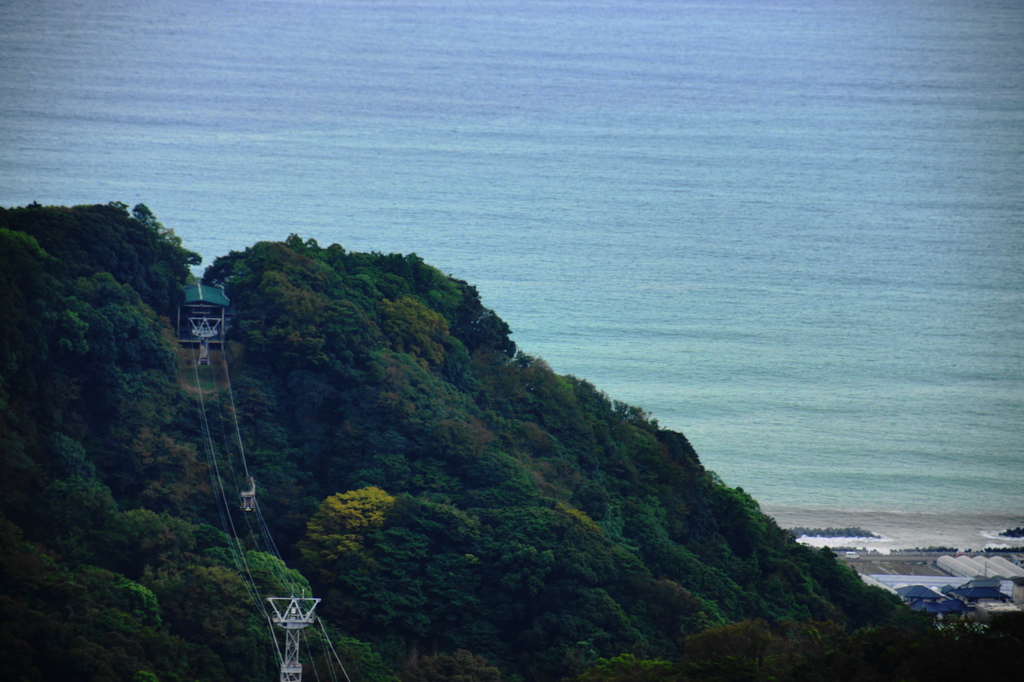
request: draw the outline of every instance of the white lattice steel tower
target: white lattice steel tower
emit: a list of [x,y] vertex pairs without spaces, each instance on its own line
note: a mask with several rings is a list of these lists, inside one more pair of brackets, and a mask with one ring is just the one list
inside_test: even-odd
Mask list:
[[298,597],[294,596],[288,597],[272,597],[266,598],[273,608],[274,614],[271,618],[275,624],[285,630],[286,640],[285,652],[281,665],[280,682],[301,682],[302,674],[302,665],[299,659],[301,630],[315,622],[314,610],[321,600],[317,598]]

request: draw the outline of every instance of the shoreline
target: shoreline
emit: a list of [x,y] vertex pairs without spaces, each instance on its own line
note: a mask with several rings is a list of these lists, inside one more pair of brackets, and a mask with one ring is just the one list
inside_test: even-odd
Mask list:
[[797,541],[812,547],[851,548],[861,551],[888,554],[918,549],[941,548],[946,553],[995,551],[1024,547],[1024,538],[1001,537],[998,533],[1020,526],[1024,514],[973,512],[909,512],[847,511],[785,507],[767,507],[762,510],[783,528],[842,529],[856,528],[881,536],[877,538],[861,537],[829,537],[801,536]]

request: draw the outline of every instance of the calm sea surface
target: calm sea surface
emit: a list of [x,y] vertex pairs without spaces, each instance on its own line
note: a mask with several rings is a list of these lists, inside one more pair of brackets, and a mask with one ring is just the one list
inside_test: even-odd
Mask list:
[[509,322],[522,349],[685,432],[710,468],[753,494],[783,525],[862,525],[887,536],[881,547],[947,544],[978,548],[999,528],[1024,524],[1024,4],[1018,0],[813,0],[421,1],[5,0],[0,3],[0,205],[144,202],[209,263],[218,254],[293,233],[356,250],[416,252],[429,262],[477,285],[487,303]]

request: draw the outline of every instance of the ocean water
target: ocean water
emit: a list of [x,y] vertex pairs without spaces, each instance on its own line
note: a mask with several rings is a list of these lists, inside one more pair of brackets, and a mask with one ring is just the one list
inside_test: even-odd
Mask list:
[[886,536],[879,548],[942,544],[974,549],[998,541],[993,531],[1024,524],[1024,9],[1019,0],[389,0],[176,0],[6,0],[0,4],[0,205],[143,202],[206,259],[292,233],[357,250],[415,252],[443,270],[477,285],[486,303],[511,324],[520,348],[681,430],[727,483],[747,489],[783,526],[861,526]]

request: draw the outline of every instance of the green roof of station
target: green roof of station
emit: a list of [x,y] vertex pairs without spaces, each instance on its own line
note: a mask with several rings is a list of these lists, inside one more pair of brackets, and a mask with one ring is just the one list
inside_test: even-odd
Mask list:
[[185,304],[204,303],[217,306],[226,307],[230,306],[230,301],[222,289],[200,284],[184,286],[183,290],[185,295]]

